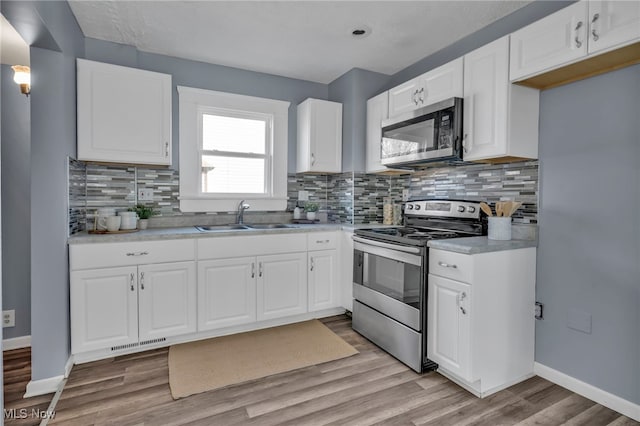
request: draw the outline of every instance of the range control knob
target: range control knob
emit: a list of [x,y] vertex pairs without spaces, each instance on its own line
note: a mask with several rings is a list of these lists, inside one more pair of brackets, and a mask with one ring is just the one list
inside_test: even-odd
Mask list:
[[412,210],[413,209],[413,205],[411,204],[407,204],[406,207],[408,210]]
[[457,211],[462,213],[463,212],[465,211],[465,207],[463,206],[458,206]]
[[420,210],[421,208],[422,207],[418,204],[415,205],[415,210]]
[[467,209],[468,212],[470,213],[474,213],[476,210],[476,208],[472,206],[468,206]]

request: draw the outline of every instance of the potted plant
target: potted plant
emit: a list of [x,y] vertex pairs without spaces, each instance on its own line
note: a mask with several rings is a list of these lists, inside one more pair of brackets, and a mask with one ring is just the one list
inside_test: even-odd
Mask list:
[[317,203],[309,202],[311,203],[306,203],[305,208],[306,215],[307,219],[312,221],[316,219],[316,212],[318,211],[319,207]]
[[139,218],[138,225],[139,229],[147,229],[148,225],[148,219],[153,216],[157,214],[156,210],[151,206],[147,206],[142,204],[138,204],[134,210],[137,214]]

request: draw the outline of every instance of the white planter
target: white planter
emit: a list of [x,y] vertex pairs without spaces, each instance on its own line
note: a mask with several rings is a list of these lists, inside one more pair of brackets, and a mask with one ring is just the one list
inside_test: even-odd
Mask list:
[[315,211],[313,212],[306,212],[306,216],[308,220],[315,220],[316,218],[316,213]]
[[148,225],[148,219],[139,219],[138,222],[138,228],[142,230],[147,229]]

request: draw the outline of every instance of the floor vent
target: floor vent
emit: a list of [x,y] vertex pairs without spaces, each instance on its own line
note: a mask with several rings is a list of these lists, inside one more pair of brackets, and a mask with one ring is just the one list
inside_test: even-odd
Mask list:
[[154,339],[145,341],[139,343],[140,346],[164,342],[166,341],[166,338],[156,338],[158,339]]
[[130,344],[122,345],[111,347],[111,351],[117,351],[132,348],[138,347],[139,345],[139,343],[132,343]]

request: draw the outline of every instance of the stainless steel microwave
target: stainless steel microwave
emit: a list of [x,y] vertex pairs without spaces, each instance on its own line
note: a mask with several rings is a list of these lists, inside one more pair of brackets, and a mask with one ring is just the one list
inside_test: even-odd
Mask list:
[[382,121],[381,160],[383,165],[391,167],[413,167],[432,162],[453,162],[462,160],[462,124],[463,98],[451,98],[389,119]]

